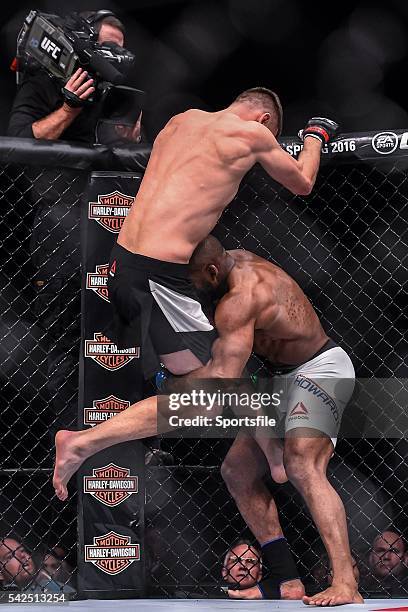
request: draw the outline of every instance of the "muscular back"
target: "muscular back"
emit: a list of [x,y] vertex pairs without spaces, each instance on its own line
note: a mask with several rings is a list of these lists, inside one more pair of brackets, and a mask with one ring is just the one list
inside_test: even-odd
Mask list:
[[242,177],[256,161],[252,144],[260,130],[267,129],[254,121],[244,121],[231,112],[208,113],[197,110],[190,110],[171,119],[155,140],[150,159],[137,197],[119,235],[118,242],[130,251],[159,259],[187,264],[195,247],[213,228],[224,209],[236,194]]
[[254,351],[276,364],[298,364],[307,360],[321,348],[327,339],[318,317],[311,304],[297,283],[279,267],[247,251],[229,251],[236,263],[228,279],[230,291],[248,305],[254,320]]

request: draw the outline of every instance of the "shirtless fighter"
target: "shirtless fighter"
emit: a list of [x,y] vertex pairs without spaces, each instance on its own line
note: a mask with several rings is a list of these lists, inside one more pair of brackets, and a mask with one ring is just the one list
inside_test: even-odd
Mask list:
[[[155,140],[147,168],[135,201],[124,223],[112,253],[109,274],[109,293],[114,312],[115,328],[111,337],[121,349],[140,344],[145,377],[150,377],[157,371],[161,362],[174,374],[187,374],[206,364],[211,355],[211,345],[217,333],[203,312],[188,274],[188,262],[197,244],[207,236],[237,192],[241,179],[255,163],[259,162],[270,176],[295,194],[309,194],[315,182],[320,163],[321,147],[335,136],[339,126],[326,118],[312,118],[302,132],[304,147],[297,161],[285,152],[276,140],[282,126],[282,108],[275,92],[259,87],[244,92],[226,109],[213,114],[193,109],[172,118]],[[59,431],[56,437],[57,452],[53,483],[58,497],[64,501],[67,497],[67,482],[85,459],[104,448],[123,441],[148,437],[157,434],[157,396],[138,402],[116,417],[89,430],[78,432]]]
[[[292,598],[294,594],[304,596],[304,590],[280,525],[275,503],[262,479],[269,471],[274,480],[281,483],[289,479],[303,497],[326,547],[333,570],[333,583],[327,590],[312,597],[303,597],[305,603],[317,605],[333,605],[364,602],[359,593],[353,571],[344,507],[340,498],[327,479],[326,470],[333,451],[343,411],[353,392],[355,375],[352,363],[346,352],[327,336],[310,302],[295,281],[279,267],[247,251],[237,250],[226,252],[216,238],[209,236],[195,250],[190,261],[191,278],[198,291],[210,293],[225,285],[226,292],[215,309],[215,323],[218,335],[213,345],[211,359],[200,371],[200,378],[240,378],[252,351],[266,359],[273,376],[279,376],[279,385],[286,381],[286,401],[282,402],[282,419],[284,423],[284,445],[283,450],[279,438],[263,434],[252,436],[243,431],[238,435],[222,465],[222,476],[244,519],[262,547],[262,555],[271,568],[271,578],[246,591],[229,591],[230,597],[248,598],[277,597]],[[323,393],[315,395],[318,386]]]

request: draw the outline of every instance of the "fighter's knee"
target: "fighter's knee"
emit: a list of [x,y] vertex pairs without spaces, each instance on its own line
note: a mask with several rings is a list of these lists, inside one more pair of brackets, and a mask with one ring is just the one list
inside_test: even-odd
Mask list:
[[227,456],[224,460],[221,466],[221,475],[226,485],[230,492],[234,492],[242,489],[245,485],[245,479],[243,479],[242,464],[241,466],[231,458]]
[[309,482],[313,482],[316,475],[316,467],[313,461],[304,454],[300,452],[293,452],[289,453],[284,453],[284,465],[287,476],[290,482],[295,485],[305,485]]
[[293,483],[299,479],[301,475],[301,469],[300,462],[296,459],[284,455],[284,462],[285,471],[287,475],[289,481]]
[[289,480],[298,488],[302,486],[306,487],[322,479],[326,478],[326,472],[327,466],[332,450],[332,444],[329,438],[305,437],[290,436],[285,439],[285,443],[283,457],[284,466]]
[[235,463],[231,461],[226,457],[223,462],[220,469],[221,475],[226,485],[229,486],[229,484],[233,483],[237,475],[237,471]]

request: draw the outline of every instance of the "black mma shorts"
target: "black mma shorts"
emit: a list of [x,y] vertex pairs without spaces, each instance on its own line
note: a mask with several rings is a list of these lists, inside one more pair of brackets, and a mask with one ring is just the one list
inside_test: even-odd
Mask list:
[[205,365],[210,358],[212,344],[217,335],[215,329],[203,312],[194,287],[188,276],[188,264],[180,264],[158,260],[130,252],[116,243],[111,253],[108,280],[109,299],[113,310],[113,321],[107,333],[110,339],[116,343],[119,349],[141,346],[142,367],[145,378],[151,378],[160,368],[159,356],[188,349]]

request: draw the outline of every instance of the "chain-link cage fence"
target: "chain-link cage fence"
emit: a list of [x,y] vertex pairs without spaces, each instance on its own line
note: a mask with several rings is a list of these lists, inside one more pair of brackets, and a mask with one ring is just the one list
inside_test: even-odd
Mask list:
[[[406,159],[385,164],[378,159],[367,163],[355,160],[353,164],[331,164],[321,170],[312,194],[306,198],[295,197],[272,182],[260,168],[255,168],[247,177],[232,205],[225,211],[214,233],[226,248],[245,248],[279,265],[298,282],[314,305],[328,334],[348,352],[360,379],[397,377],[406,378],[408,370],[406,295],[408,221]],[[162,446],[174,455],[177,467],[173,469],[160,468],[159,487],[151,481],[147,517],[147,533],[151,533],[152,549],[156,551],[152,583],[161,594],[205,596],[219,591],[216,584],[223,580],[224,555],[238,540],[251,536],[228,493],[219,471],[220,463],[230,447],[231,439],[166,439]],[[349,536],[361,590],[367,596],[399,596],[408,594],[406,544],[401,538],[408,527],[405,498],[407,467],[406,423],[397,428],[396,439],[385,439],[377,422],[368,440],[362,431],[351,439],[341,438],[329,467],[329,478],[344,502],[349,520]],[[268,485],[276,501],[283,530],[295,555],[301,576],[310,592],[326,587],[331,579],[329,563],[322,542],[303,501],[291,484],[275,485],[271,479]],[[251,372],[268,375],[263,363],[253,355]],[[346,413],[348,420],[355,420],[357,406],[352,401]],[[240,547],[241,556],[251,559],[255,556],[250,547]],[[246,561],[237,560],[229,571],[233,575],[234,569]],[[390,562],[387,557],[391,548],[396,556]],[[240,575],[245,587],[247,583],[243,570]],[[373,546],[382,551],[374,555]]]
[[74,591],[76,556],[76,514],[75,495],[66,507],[56,506],[51,483],[54,436],[59,427],[75,427],[77,418],[78,369],[80,335],[80,257],[79,204],[86,179],[86,174],[66,168],[57,169],[8,163],[2,166],[0,179],[3,204],[3,217],[1,225],[1,290],[2,309],[1,338],[2,386],[1,441],[2,455],[1,474],[2,486],[0,519],[1,561],[7,561],[1,583],[6,588]]
[[[2,568],[9,557],[19,562],[0,574],[3,588],[25,588],[33,572],[55,588],[75,588],[76,509],[74,495],[68,505],[56,503],[50,482],[53,457],[53,435],[58,428],[73,425],[76,415],[80,304],[79,205],[87,171],[35,167],[35,161],[23,167],[15,162],[2,164],[0,179],[3,202],[1,231],[2,369],[2,442],[0,528]],[[335,158],[321,169],[313,194],[307,198],[293,197],[275,184],[257,167],[246,178],[234,201],[224,214],[214,232],[227,248],[245,248],[282,266],[299,283],[315,307],[328,334],[349,352],[359,378],[406,378],[407,356],[405,295],[407,263],[408,219],[406,163],[403,157],[383,165],[381,155],[374,161],[340,165]],[[232,441],[224,439],[175,439],[164,437],[161,444],[170,465],[147,466],[145,530],[148,593],[157,596],[219,596],[219,587],[240,564],[253,574],[256,570],[256,546],[222,480],[219,469]],[[385,550],[375,538],[385,531],[403,536],[407,526],[405,489],[408,477],[405,461],[408,453],[405,430],[394,439],[378,437],[340,438],[329,468],[330,479],[344,501],[348,517],[351,546],[360,572],[360,584],[365,595],[408,595],[403,541],[389,544],[389,536],[381,538],[387,550],[392,548],[395,564],[384,560]],[[290,484],[278,485],[268,481],[279,510],[282,526],[309,590],[319,590],[331,576],[322,544],[303,502]],[[262,376],[264,364],[253,356],[250,369]],[[20,557],[22,548],[32,554],[36,569]],[[45,567],[47,555],[55,557],[55,574]],[[233,547],[242,540],[240,550]]]

